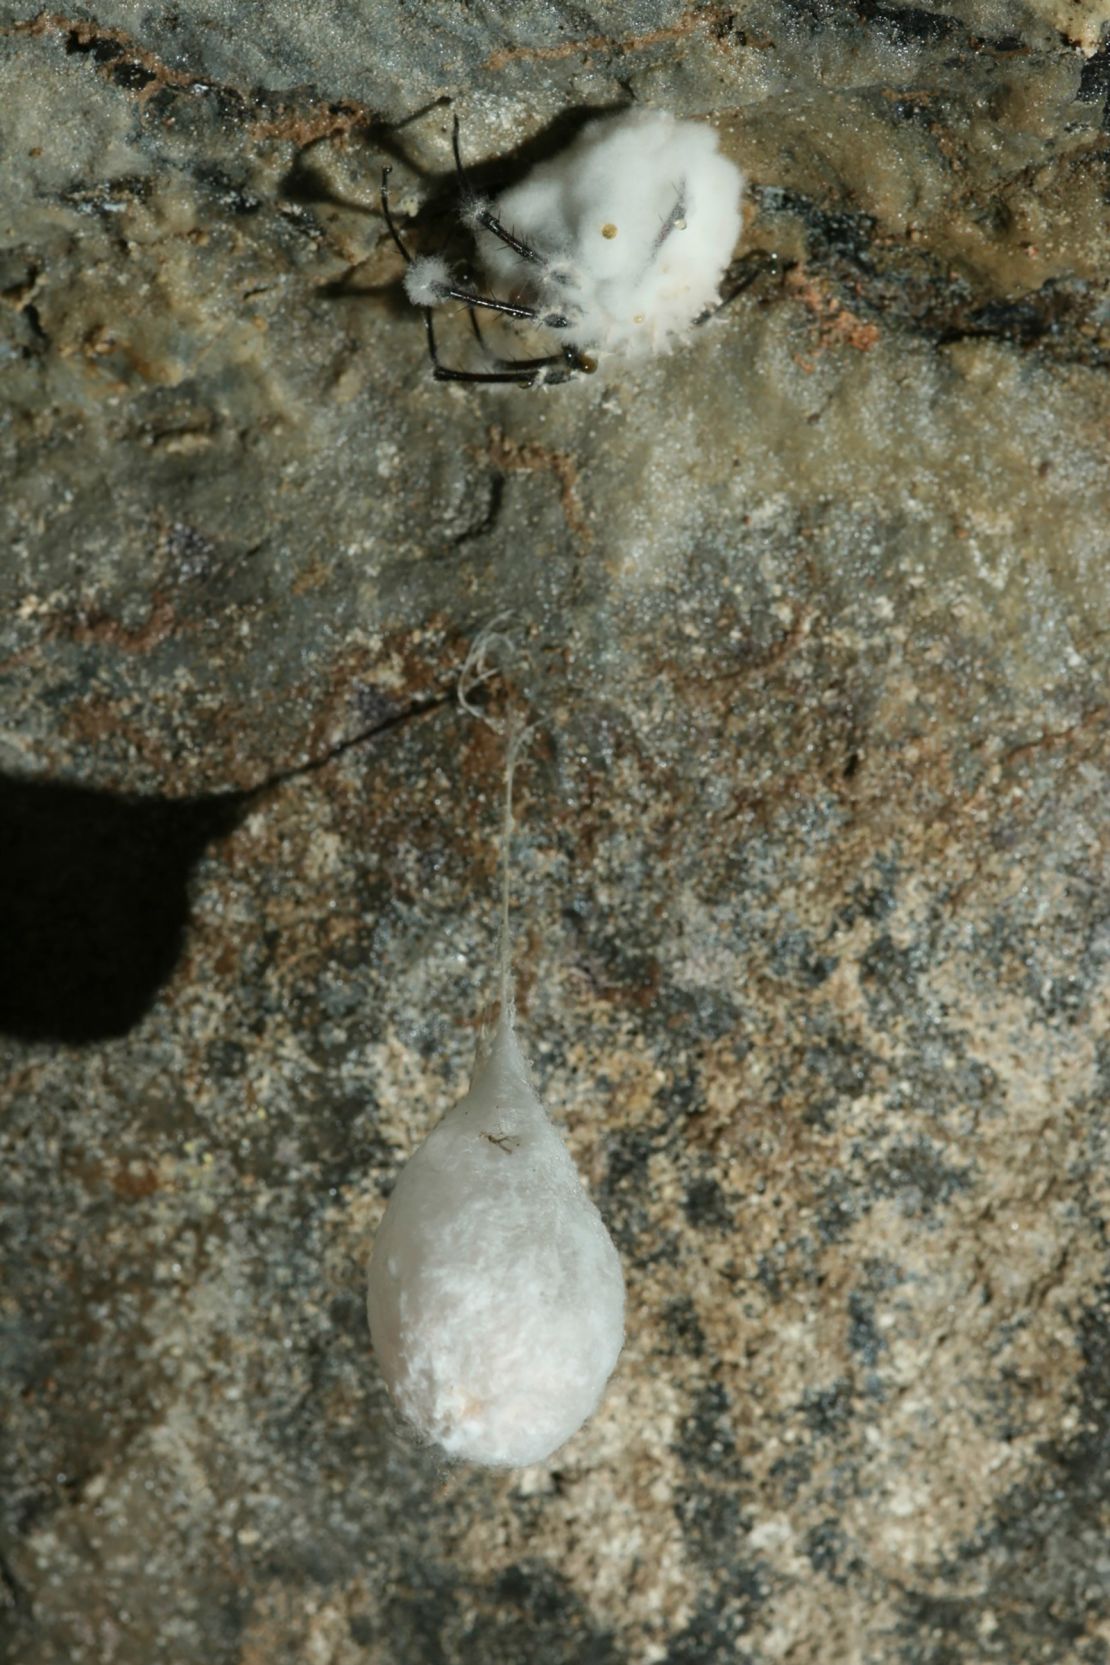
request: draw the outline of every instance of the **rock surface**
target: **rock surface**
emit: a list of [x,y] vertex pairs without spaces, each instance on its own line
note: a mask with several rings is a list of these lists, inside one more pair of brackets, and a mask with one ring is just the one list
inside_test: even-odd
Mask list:
[[[178,9],[121,2],[55,14],[7,4],[0,33],[0,448],[0,920],[1,1653],[23,1665],[516,1665],[895,1665],[1110,1661],[1107,1225],[1110,395],[1110,7],[1062,0],[570,7],[217,1]],[[541,730],[521,773],[517,892],[520,1027],[539,1085],[615,1235],[629,1283],[628,1346],[602,1410],[556,1459],[510,1475],[448,1467],[396,1425],[370,1354],[362,1300],[368,1247],[400,1164],[465,1085],[492,967],[500,755],[495,737],[453,706],[453,677],[476,629],[507,608],[529,657],[512,673]],[[728,305],[671,357],[540,392],[435,386],[376,203],[382,161],[414,247],[452,237],[451,108],[481,185],[507,182],[594,111],[633,99],[713,120],[752,184]],[[444,357],[475,361],[465,317],[444,324]]]

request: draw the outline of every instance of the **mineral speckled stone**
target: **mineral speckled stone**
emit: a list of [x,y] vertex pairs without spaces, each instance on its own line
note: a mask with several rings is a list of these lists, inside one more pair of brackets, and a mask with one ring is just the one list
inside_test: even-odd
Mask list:
[[[1104,1664],[1107,1656],[1107,771],[1110,760],[1108,51],[1104,7],[1043,0],[615,7],[295,4],[162,7],[97,1],[70,13],[9,4],[0,28],[0,910],[0,1654],[26,1665],[422,1665],[528,1659],[538,1665]],[[518,1005],[539,1101],[552,1107],[625,1267],[627,1347],[600,1408],[563,1452],[524,1471],[452,1466],[406,1433],[372,1364],[363,1295],[368,1252],[405,1159],[456,1100],[476,1050],[471,967],[492,963],[499,743],[453,708],[454,677],[476,630],[507,606],[532,657],[527,697],[542,725],[520,779]],[[548,389],[437,387],[377,197],[384,164],[402,235],[423,253],[475,264],[450,152],[456,114],[473,189],[498,202],[602,114],[633,107],[709,124],[746,181],[743,232],[713,315],[671,352]],[[466,311],[438,310],[445,363],[480,354]]]

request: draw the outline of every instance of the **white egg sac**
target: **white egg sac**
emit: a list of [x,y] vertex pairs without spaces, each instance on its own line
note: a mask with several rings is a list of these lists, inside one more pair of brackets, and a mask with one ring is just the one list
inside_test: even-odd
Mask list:
[[624,1285],[619,1259],[604,1223],[580,1184],[572,1159],[532,1089],[511,1022],[504,1020],[466,1095],[432,1132],[401,1172],[376,1239],[369,1272],[368,1312],[372,1340],[390,1396],[417,1430],[453,1456],[488,1465],[521,1466],[541,1461],[559,1448],[595,1410],[623,1344]]
[[522,183],[504,192],[491,206],[502,226],[534,252],[530,262],[480,224],[474,224],[484,264],[497,288],[517,292],[565,318],[565,337],[574,347],[634,354],[661,350],[711,304],[740,234],[743,179],[737,167],[719,152],[716,132],[705,123],[679,119],[663,110],[636,109],[590,122],[566,150],[535,168]]

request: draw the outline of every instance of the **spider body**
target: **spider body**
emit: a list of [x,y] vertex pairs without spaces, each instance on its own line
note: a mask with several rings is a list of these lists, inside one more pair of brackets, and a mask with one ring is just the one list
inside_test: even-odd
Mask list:
[[[665,112],[636,109],[588,123],[570,146],[491,202],[474,194],[466,183],[455,134],[456,158],[463,195],[462,217],[475,239],[481,264],[493,287],[506,289],[511,298],[503,300],[455,280],[444,259],[409,256],[393,226],[382,186],[387,225],[406,260],[405,292],[424,312],[434,373],[441,380],[522,383],[563,381],[596,368],[599,355],[641,355],[666,350],[716,298],[717,286],[739,236],[742,178],[738,169],[718,151],[716,134],[706,124],[681,120]],[[492,372],[451,370],[438,362],[432,310],[450,300],[467,305],[480,343],[476,312],[483,309],[555,333],[559,350],[535,359],[495,359]]]

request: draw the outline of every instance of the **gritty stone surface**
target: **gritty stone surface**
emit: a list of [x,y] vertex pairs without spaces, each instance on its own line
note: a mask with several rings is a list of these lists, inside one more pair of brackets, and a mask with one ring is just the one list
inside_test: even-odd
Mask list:
[[[67,14],[0,8],[0,521],[0,1359],[0,1654],[26,1665],[516,1665],[964,1665],[1110,1662],[1107,1096],[1110,1091],[1108,440],[1110,433],[1110,7],[1062,0],[574,6],[210,4],[203,8],[98,3]],[[362,1304],[368,1247],[401,1164],[465,1085],[493,973],[500,743],[453,704],[454,676],[478,627],[508,608],[524,655],[508,676],[540,725],[520,772],[516,886],[520,1027],[535,1077],[622,1252],[629,1294],[627,1347],[601,1411],[555,1459],[515,1474],[448,1466],[399,1427],[373,1365]],[[479,186],[498,189],[601,109],[635,100],[712,120],[751,184],[727,305],[671,356],[540,392],[436,386],[378,209],[381,165],[413,248],[465,250],[452,216],[451,110]],[[442,321],[444,360],[478,362],[463,316]]]

